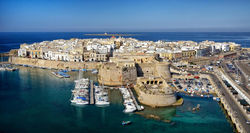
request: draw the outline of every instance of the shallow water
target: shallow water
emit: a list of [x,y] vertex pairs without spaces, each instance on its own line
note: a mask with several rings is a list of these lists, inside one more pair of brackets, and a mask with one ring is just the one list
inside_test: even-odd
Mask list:
[[[123,113],[123,106],[120,92],[117,90],[110,90],[109,93],[111,105],[107,107],[97,107],[93,105],[90,105],[82,107],[72,106],[69,100],[71,96],[71,89],[74,88],[74,84],[73,80],[78,78],[79,76],[78,72],[70,72],[71,78],[69,79],[60,79],[52,75],[49,70],[34,68],[28,68],[22,67],[17,71],[13,72],[5,71],[0,71],[0,132],[5,132],[40,133],[51,133],[58,132],[62,133],[73,132],[125,132],[141,132],[162,132],[175,133],[179,132],[192,133],[201,132],[205,133],[220,132],[228,133],[233,132],[233,129],[223,113],[218,103],[212,100],[198,98],[184,97],[184,105],[177,107],[158,108],[154,109],[146,106],[144,111],[141,113],[148,114],[153,114],[158,116],[162,119],[159,120],[149,119],[137,114],[127,114]],[[90,73],[83,72],[83,77],[90,77],[91,79],[96,81],[96,76]],[[123,127],[120,122],[124,120],[129,120],[133,122],[131,125]],[[198,104],[202,105],[200,111],[192,112],[190,109]],[[169,120],[172,122],[164,122],[160,120]]]

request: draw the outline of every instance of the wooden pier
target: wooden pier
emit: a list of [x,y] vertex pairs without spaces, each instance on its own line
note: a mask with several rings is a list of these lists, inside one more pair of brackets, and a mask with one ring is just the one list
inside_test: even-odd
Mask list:
[[138,104],[137,100],[136,100],[134,95],[131,89],[129,88],[131,87],[127,87],[128,90],[133,100],[138,111],[139,111],[143,110],[139,104]]
[[94,104],[94,87],[93,80],[90,80],[90,104]]

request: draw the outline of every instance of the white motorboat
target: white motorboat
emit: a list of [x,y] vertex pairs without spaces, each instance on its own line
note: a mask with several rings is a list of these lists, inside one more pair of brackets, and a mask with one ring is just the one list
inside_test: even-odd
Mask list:
[[89,89],[88,91],[89,83],[89,79],[86,79],[82,78],[84,79],[75,80],[75,88],[76,89],[72,90],[73,100],[72,98],[71,102],[78,105],[82,105],[89,104]]

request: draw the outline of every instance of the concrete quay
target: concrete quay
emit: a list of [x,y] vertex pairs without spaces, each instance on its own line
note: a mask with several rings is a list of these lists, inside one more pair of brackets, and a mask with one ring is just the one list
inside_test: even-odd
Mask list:
[[245,122],[248,120],[244,112],[239,105],[239,104],[233,96],[229,90],[220,77],[220,73],[216,72],[214,73],[216,74],[209,74],[214,81],[214,82],[216,85],[217,86],[215,90],[216,90],[216,94],[220,97],[222,105],[223,105],[227,112],[228,116],[230,116],[230,117],[232,121],[235,125],[238,132],[242,133],[246,133],[250,132],[250,126]]
[[223,79],[224,79],[237,91],[240,95],[241,96],[246,100],[249,105],[250,103],[250,96],[246,91],[245,93],[244,89],[241,88],[238,84],[233,81],[227,73],[225,73],[223,69],[219,69],[218,71]]
[[[228,115],[231,119],[232,121],[235,125],[237,131],[241,133],[249,133],[250,131],[250,124],[249,126],[246,122],[248,119],[245,114],[243,108],[239,106],[239,104],[235,99],[233,95],[232,95],[230,91],[224,83],[221,78],[221,74],[217,71],[216,72],[217,68],[214,73],[202,73],[200,74],[204,77],[207,77],[211,82],[211,83],[214,88],[215,92],[221,100],[221,102]],[[194,73],[194,71],[189,71],[187,72]],[[178,72],[178,69],[175,69],[176,72]],[[180,70],[179,72],[181,72]]]
[[234,63],[235,65],[242,74],[243,75],[239,75],[244,77],[242,77],[243,81],[242,84],[243,82],[242,88],[246,90],[246,92],[250,93],[250,89],[248,85],[250,82],[249,83],[250,79],[249,78],[250,72],[249,68],[248,63],[250,63],[250,61],[246,60],[248,61],[234,61]]

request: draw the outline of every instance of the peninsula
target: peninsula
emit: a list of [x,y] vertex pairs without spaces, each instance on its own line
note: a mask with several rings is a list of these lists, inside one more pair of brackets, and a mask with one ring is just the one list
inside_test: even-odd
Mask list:
[[[226,65],[226,63],[231,62],[237,59],[242,58],[248,53],[248,50],[242,49],[240,45],[233,42],[224,42],[204,41],[200,42],[188,41],[175,41],[171,42],[165,41],[141,41],[134,38],[124,38],[122,37],[116,38],[114,34],[110,34],[114,37],[101,39],[78,39],[45,41],[31,44],[22,44],[18,50],[12,50],[9,63],[17,65],[24,65],[52,69],[75,70],[98,69],[98,82],[106,86],[114,87],[125,86],[134,89],[137,94],[140,103],[154,107],[172,106],[176,105],[178,92],[183,92],[192,96],[197,95],[201,97],[210,97],[212,93],[219,102],[220,100],[239,132],[244,132],[249,131],[249,127],[246,123],[250,118],[250,102],[249,89],[237,83],[243,81],[247,76],[243,73],[240,78],[235,79],[236,75],[230,75],[229,71],[234,71],[233,67],[241,67],[243,62],[239,61],[232,64]],[[248,69],[242,66],[241,73]],[[237,118],[235,115],[235,109],[238,113]]]

